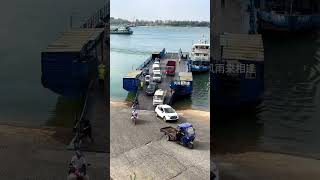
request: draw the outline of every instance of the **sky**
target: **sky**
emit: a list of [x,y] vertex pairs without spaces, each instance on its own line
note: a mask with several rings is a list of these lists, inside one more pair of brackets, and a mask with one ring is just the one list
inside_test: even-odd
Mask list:
[[210,0],[110,0],[110,9],[111,17],[127,19],[131,21],[135,19],[146,20],[185,20],[210,21]]

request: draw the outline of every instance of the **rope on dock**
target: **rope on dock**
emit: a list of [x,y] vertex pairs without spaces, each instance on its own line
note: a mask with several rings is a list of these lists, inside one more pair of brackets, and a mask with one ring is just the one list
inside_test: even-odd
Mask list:
[[89,97],[89,94],[91,90],[94,86],[96,82],[95,80],[93,81],[91,81],[87,89],[88,89],[86,93],[83,107],[81,113],[80,117],[77,121],[73,129],[76,130],[75,138],[71,141],[74,143],[79,143],[77,142],[76,142],[80,136],[81,130],[80,124],[84,119],[86,115],[87,110],[87,106]]

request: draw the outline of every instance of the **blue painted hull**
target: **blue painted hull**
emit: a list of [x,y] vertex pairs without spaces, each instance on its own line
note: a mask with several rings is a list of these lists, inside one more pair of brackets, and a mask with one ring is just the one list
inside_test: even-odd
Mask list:
[[258,11],[257,16],[259,21],[260,29],[263,30],[272,30],[279,31],[292,32],[296,32],[308,30],[320,27],[320,15],[299,15],[301,16],[293,15],[273,14],[271,12],[263,11]]
[[47,53],[42,53],[42,75],[41,80],[43,86],[60,95],[68,97],[77,97],[85,94],[88,87],[91,81],[97,77],[97,65],[98,61],[96,57],[87,57],[83,59],[81,58],[79,53],[63,52],[57,52],[49,53],[45,52]]
[[[263,63],[257,63],[256,66],[257,67],[256,72],[256,78],[252,79],[245,78],[245,74],[240,74],[236,77],[223,74],[217,74],[211,73],[211,77],[212,81],[211,86],[211,99],[212,97],[211,103],[213,106],[220,107],[226,107],[235,108],[245,106],[255,105],[262,101],[263,97],[264,89],[264,67]],[[247,62],[241,62],[244,63],[249,63]]]
[[127,90],[125,91],[136,93],[138,91],[140,84],[140,80],[137,78],[123,78],[123,89]]
[[210,66],[199,66],[191,65],[191,71],[194,72],[208,72],[210,70]]
[[193,88],[192,82],[191,81],[189,86],[179,85],[175,85],[173,81],[170,85],[170,87],[173,91],[173,97],[176,98],[190,96],[192,94]]
[[[206,62],[198,61],[194,62],[193,60],[189,60],[188,64],[191,72],[208,72],[210,70],[210,66],[209,62]],[[194,64],[192,63],[197,63],[198,62],[198,64]]]

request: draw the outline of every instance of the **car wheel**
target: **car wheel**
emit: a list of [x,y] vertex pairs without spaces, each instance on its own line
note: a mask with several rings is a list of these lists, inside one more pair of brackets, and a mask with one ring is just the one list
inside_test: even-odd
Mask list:
[[193,143],[188,143],[188,148],[193,149],[194,146]]
[[163,120],[164,121],[166,122],[166,119],[164,115]]

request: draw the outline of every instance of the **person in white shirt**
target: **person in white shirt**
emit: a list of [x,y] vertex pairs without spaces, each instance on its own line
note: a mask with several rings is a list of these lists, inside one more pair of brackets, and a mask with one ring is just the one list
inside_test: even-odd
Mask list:
[[75,154],[72,158],[71,160],[71,164],[73,167],[75,171],[75,172],[71,173],[69,176],[69,178],[70,180],[77,176],[76,173],[77,172],[81,172],[78,175],[82,176],[84,180],[89,180],[89,178],[87,174],[86,173],[86,161],[84,157],[80,151],[78,149]]

